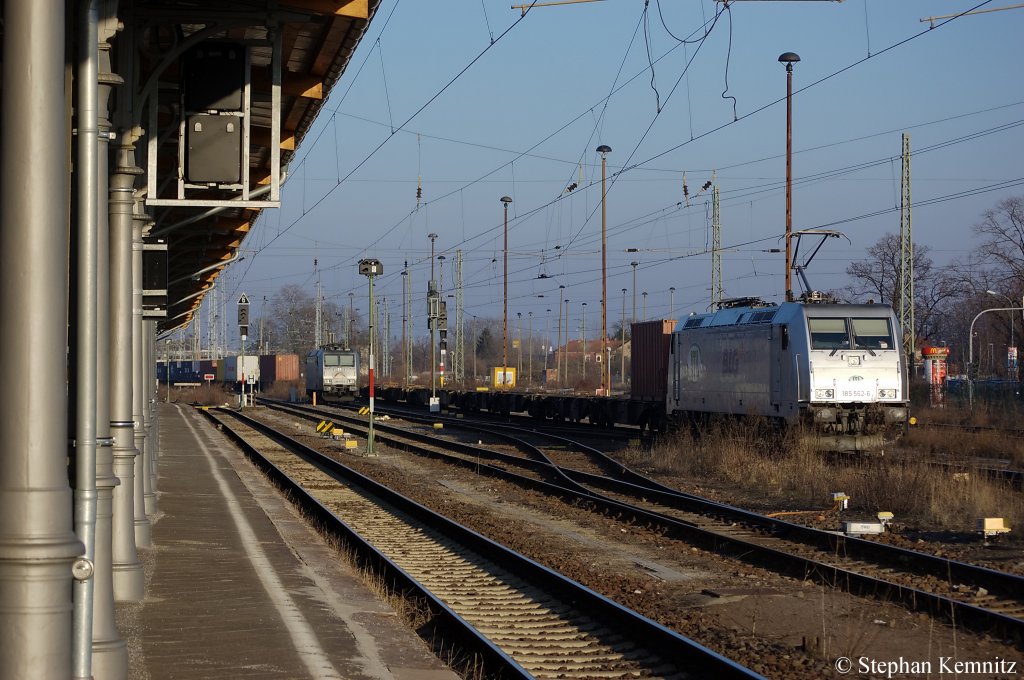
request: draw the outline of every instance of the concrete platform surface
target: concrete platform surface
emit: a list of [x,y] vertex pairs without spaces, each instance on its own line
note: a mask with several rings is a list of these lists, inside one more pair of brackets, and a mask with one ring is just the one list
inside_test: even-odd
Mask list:
[[451,680],[458,678],[432,655],[423,641],[403,625],[396,613],[362,585],[355,575],[232,444],[192,407],[176,404],[160,404],[157,510],[151,518],[153,548],[139,550],[147,579],[144,602],[117,604],[117,621],[122,637],[128,642],[130,677],[139,680],[230,678],[311,678]]

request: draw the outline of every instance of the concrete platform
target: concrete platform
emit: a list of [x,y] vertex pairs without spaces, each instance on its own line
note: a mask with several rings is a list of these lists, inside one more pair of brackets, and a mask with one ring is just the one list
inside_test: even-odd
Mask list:
[[263,477],[205,418],[186,405],[160,404],[160,447],[157,512],[151,519],[153,548],[138,551],[147,575],[144,602],[117,604],[117,623],[122,636],[128,642],[131,679],[229,678],[383,678],[437,680],[458,678],[431,654],[423,641],[402,624],[395,612],[366,588]]

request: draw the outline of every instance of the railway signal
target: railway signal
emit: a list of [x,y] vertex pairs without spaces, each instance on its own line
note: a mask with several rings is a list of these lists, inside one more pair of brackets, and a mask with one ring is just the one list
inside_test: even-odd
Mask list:
[[[249,316],[249,299],[244,292],[240,297],[237,303],[237,320],[239,328],[239,333],[242,338],[243,343],[248,334]],[[244,352],[244,343],[243,345],[243,354]]]
[[374,277],[383,274],[383,267],[379,260],[368,258],[359,261],[358,270],[361,275],[367,276],[369,284],[369,353],[368,381],[369,387],[369,409],[367,447],[367,456],[373,456],[374,430],[374,404],[375,392],[374,381],[375,362],[374,353],[376,316],[374,302],[374,289],[373,285]]

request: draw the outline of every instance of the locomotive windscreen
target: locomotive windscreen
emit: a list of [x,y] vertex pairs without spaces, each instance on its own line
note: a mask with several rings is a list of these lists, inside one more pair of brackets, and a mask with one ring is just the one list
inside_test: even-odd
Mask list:
[[324,354],[324,366],[334,366],[349,367],[354,366],[354,354]]
[[895,347],[893,342],[889,318],[852,318],[854,345],[855,349],[891,349]]
[[811,349],[832,349],[849,347],[849,337],[845,318],[809,318],[808,322],[811,338]]

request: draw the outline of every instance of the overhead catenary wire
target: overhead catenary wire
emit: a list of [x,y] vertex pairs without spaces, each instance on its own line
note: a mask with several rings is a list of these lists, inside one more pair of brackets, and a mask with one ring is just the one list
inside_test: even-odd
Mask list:
[[[633,170],[651,162],[657,158],[663,156],[673,150],[677,149],[684,145],[679,145],[663,152],[646,160],[629,167],[624,167],[618,174]],[[797,91],[802,92],[811,87],[839,74],[846,70],[853,67],[860,63],[863,63],[863,59],[842,69],[805,87]],[[883,53],[908,42],[922,34],[916,34],[900,42],[890,46],[884,50],[872,56],[872,57],[881,55]],[[700,135],[700,137],[706,136],[723,128],[727,126],[728,124],[705,132]],[[771,106],[772,103],[770,103],[765,106],[750,113],[745,115],[744,118],[748,117],[762,110],[768,106]],[[983,6],[988,3],[982,3],[977,6],[979,7]],[[281,232],[287,231],[287,228]],[[950,19],[951,22],[954,19]],[[350,174],[347,176],[351,176],[351,172]],[[250,265],[251,267],[251,260]]]
[[[489,45],[481,51],[413,113],[390,135],[383,140],[360,161],[333,187],[329,190],[314,204],[313,208],[317,207],[351,176],[356,172],[385,145],[388,141],[394,137],[395,132],[403,128],[421,113],[446,91],[503,38],[524,20],[531,8],[527,7],[523,12],[521,17],[516,20]],[[308,211],[304,211],[302,215],[282,230],[265,246],[256,252],[251,259],[238,285],[240,286],[255,259],[264,249],[297,224]]]

